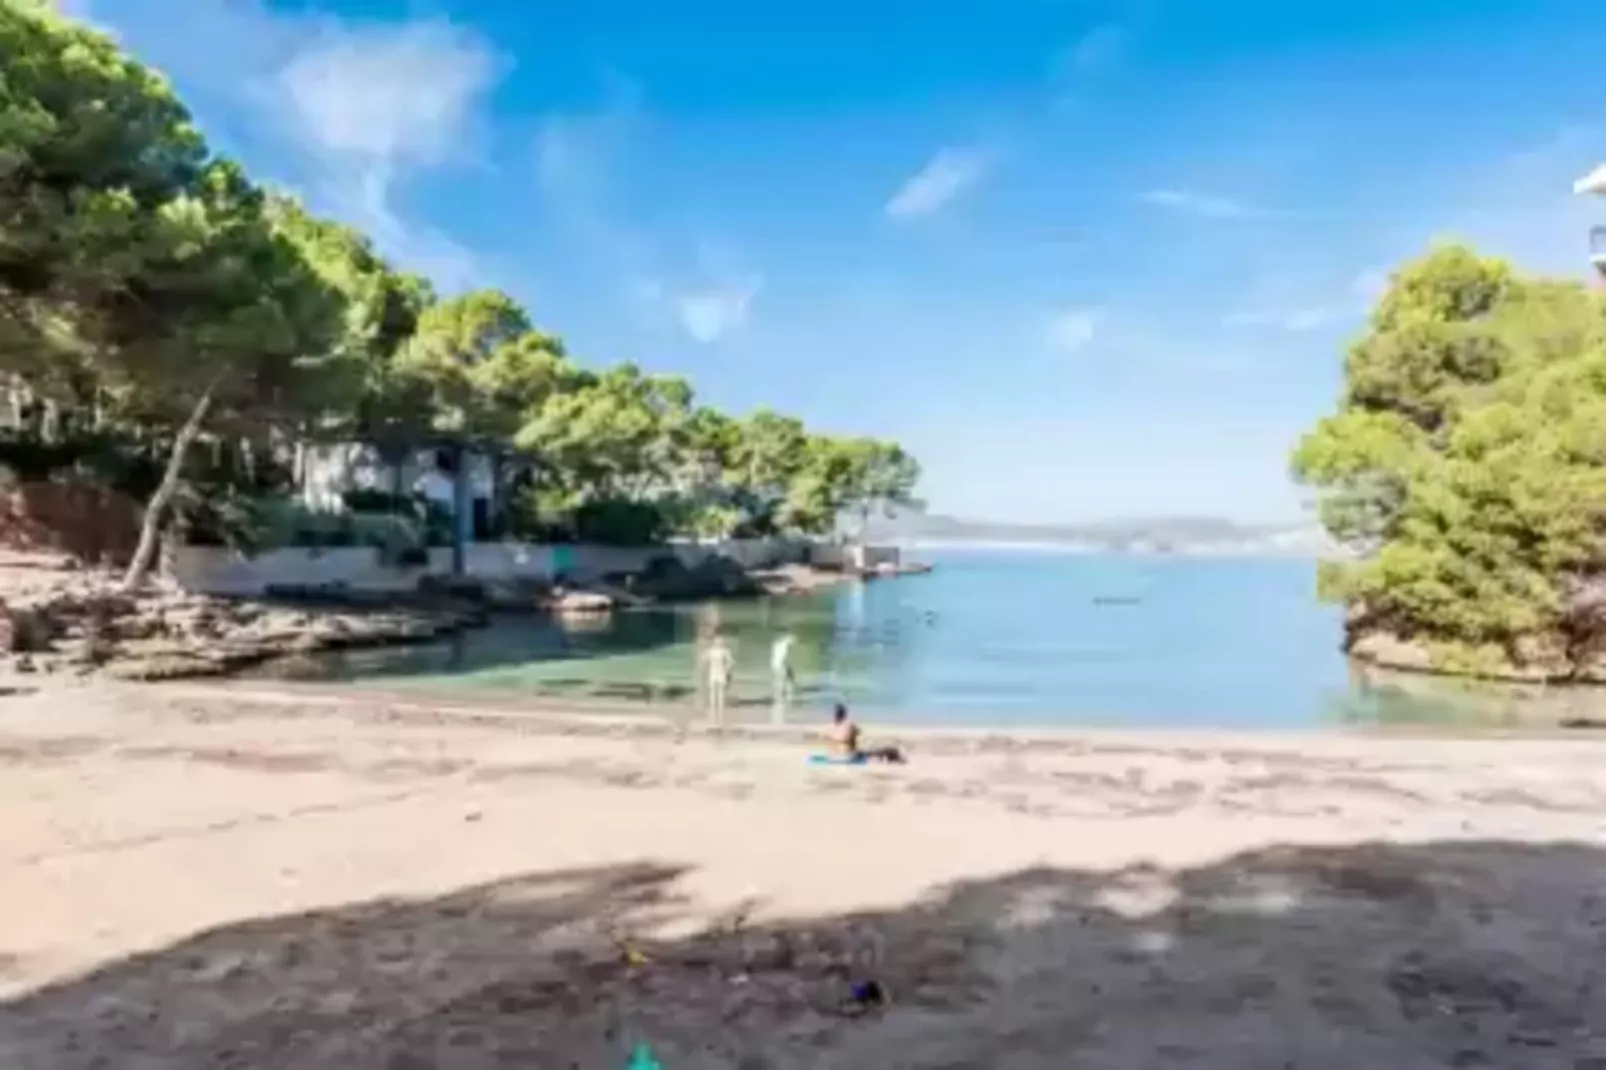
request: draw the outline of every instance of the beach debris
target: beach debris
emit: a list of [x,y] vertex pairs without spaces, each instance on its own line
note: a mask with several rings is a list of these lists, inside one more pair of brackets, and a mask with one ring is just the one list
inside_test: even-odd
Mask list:
[[842,1003],[841,1012],[850,1016],[859,1016],[874,1010],[882,1009],[890,1002],[886,990],[879,981],[871,980],[854,984],[847,999]]

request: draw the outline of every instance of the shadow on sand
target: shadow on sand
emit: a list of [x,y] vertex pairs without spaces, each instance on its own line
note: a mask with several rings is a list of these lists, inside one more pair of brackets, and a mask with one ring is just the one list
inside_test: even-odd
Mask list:
[[[1199,1068],[1211,1070],[1487,1067],[1583,1070],[1605,1068],[1606,855],[1585,846],[1453,841],[1412,847],[1269,848],[1189,871],[1137,867],[1113,873],[1039,868],[948,887],[898,909],[827,918],[689,928],[677,869],[653,864],[523,876],[424,901],[386,900],[223,927],[13,1000],[0,1009],[0,1064],[12,1070],[238,1067],[362,1070],[624,1068],[633,1041],[650,1039],[667,1070],[780,1067]],[[848,1017],[841,1002],[855,980],[884,984],[891,1006]]]

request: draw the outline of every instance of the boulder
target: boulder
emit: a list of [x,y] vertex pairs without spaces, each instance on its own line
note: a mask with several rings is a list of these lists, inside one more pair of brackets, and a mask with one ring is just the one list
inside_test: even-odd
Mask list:
[[542,608],[547,605],[552,593],[552,584],[541,577],[515,577],[507,579],[484,582],[483,595],[488,609],[503,612],[525,612]]
[[1373,631],[1350,635],[1349,654],[1359,661],[1404,671],[1429,672],[1433,670],[1433,661],[1431,653],[1426,647],[1403,639],[1391,633],[1383,631]]
[[288,654],[429,640],[479,622],[473,608],[440,602],[404,608],[363,605],[240,603],[156,586],[131,597],[114,589],[115,576],[94,572],[46,574],[29,569],[22,583],[14,582],[0,606],[0,655],[14,655],[13,668],[23,672],[23,657],[34,671],[47,672],[54,669],[99,670],[123,679],[160,679],[223,674],[238,668]]
[[614,599],[606,594],[592,591],[570,590],[555,593],[548,602],[549,609],[558,614],[590,614],[611,612],[615,605]]

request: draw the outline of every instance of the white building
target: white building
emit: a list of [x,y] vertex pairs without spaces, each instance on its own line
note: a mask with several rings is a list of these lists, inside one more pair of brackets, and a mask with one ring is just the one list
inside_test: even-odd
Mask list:
[[[453,503],[453,480],[438,450],[422,448],[400,466],[401,471],[381,460],[375,448],[359,443],[307,445],[302,454],[299,481],[302,500],[309,508],[332,511],[343,509],[346,491],[359,489],[389,492],[399,488],[402,494],[420,494],[449,511]],[[471,500],[489,498],[492,493],[491,466],[487,457],[470,453],[468,457]]]
[[[347,491],[365,490],[423,496],[449,514],[455,514],[454,480],[449,457],[444,449],[419,449],[399,466],[386,464],[373,446],[353,443],[306,445],[299,450],[296,467],[299,496],[305,505],[317,511],[344,512]],[[491,457],[471,450],[466,453],[469,512],[462,522],[470,526],[462,529],[465,538],[472,538],[470,532],[490,523],[504,505],[509,486],[533,466],[526,460],[503,461],[502,486],[498,487]]]
[[[1606,197],[1606,164],[1602,164],[1574,184],[1574,193],[1581,195],[1591,194]],[[1590,250],[1591,260],[1602,277],[1606,279],[1606,223],[1592,228],[1590,234]]]

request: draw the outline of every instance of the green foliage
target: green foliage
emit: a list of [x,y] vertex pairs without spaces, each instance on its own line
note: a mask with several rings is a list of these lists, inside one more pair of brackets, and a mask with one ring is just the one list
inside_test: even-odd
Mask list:
[[415,332],[400,352],[397,368],[405,381],[415,384],[434,433],[474,441],[509,440],[523,425],[528,413],[579,375],[567,361],[560,341],[533,328],[526,313],[511,297],[496,291],[478,291],[428,306],[418,317]]
[[779,514],[783,527],[806,533],[822,533],[831,530],[846,513],[862,527],[874,509],[916,504],[912,493],[919,477],[919,465],[897,445],[866,438],[840,439],[817,436],[808,440],[800,468],[790,481]]
[[213,155],[168,83],[103,35],[30,0],[0,0],[0,374],[52,421],[0,445],[0,461],[26,473],[83,472],[148,497],[146,525],[128,582],[137,582],[170,515],[194,537],[244,546],[395,543],[400,520],[429,543],[448,538],[451,518],[427,502],[351,497],[344,519],[311,514],[284,501],[286,463],[299,442],[360,439],[393,465],[423,447],[464,445],[491,456],[497,484],[525,460],[536,474],[501,518],[504,529],[633,545],[683,535],[711,537],[833,530],[840,517],[910,500],[919,467],[895,445],[812,434],[800,421],[764,409],[742,420],[697,403],[687,381],[626,364],[585,370],[508,295],[485,289],[439,300],[426,281],[397,270],[355,229],[311,215],[293,196],[260,190],[234,163]]
[[434,298],[427,281],[397,272],[375,252],[370,240],[350,228],[309,215],[295,198],[279,193],[269,198],[266,212],[275,232],[293,245],[325,286],[340,296],[345,310],[333,343],[342,394],[355,402],[348,407],[326,411],[333,418],[324,429],[327,435],[353,435],[377,444],[387,456],[403,455],[428,428],[429,399],[426,385],[405,374],[398,364],[399,354],[415,333],[421,313]]
[[1373,315],[1369,331],[1351,350],[1342,405],[1305,436],[1292,457],[1295,475],[1321,491],[1321,518],[1334,537],[1357,552],[1354,560],[1324,566],[1320,584],[1325,595],[1351,603],[1365,624],[1425,643],[1448,670],[1485,672],[1526,661],[1529,651],[1565,645],[1574,621],[1574,593],[1606,566],[1606,306],[1583,286],[1515,276],[1506,265],[1451,246],[1403,268]]
[[574,541],[602,545],[631,547],[655,545],[664,542],[668,535],[665,510],[656,503],[621,499],[595,499],[578,506],[571,515]]
[[517,446],[532,452],[544,461],[544,479],[584,498],[638,498],[671,485],[691,414],[691,388],[682,378],[644,374],[636,365],[626,363],[595,375],[578,376],[570,388],[553,394],[535,409],[516,437]]
[[282,548],[333,548],[372,547],[393,555],[425,545],[419,521],[407,515],[318,510],[291,499],[229,495],[198,502],[182,511],[182,523],[189,543],[226,546],[254,554]]
[[201,192],[208,157],[205,144],[171,89],[158,75],[129,58],[109,38],[55,15],[42,4],[0,3],[0,359],[38,383],[59,390],[69,380],[70,361],[84,352],[78,333],[83,307],[135,289],[152,261],[172,255],[173,209]]

